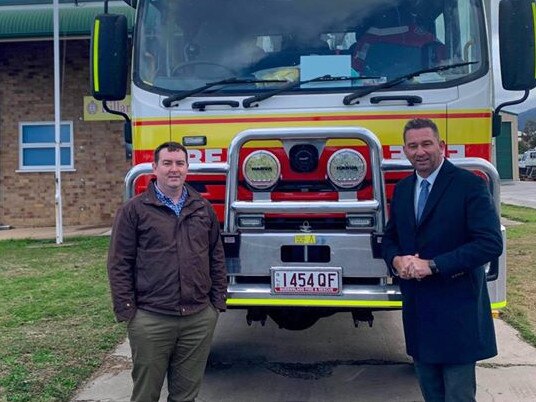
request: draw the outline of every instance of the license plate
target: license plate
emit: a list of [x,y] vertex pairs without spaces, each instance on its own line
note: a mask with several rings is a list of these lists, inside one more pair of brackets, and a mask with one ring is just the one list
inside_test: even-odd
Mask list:
[[272,292],[275,294],[289,294],[312,295],[337,295],[341,293],[341,268],[297,268],[271,267],[272,277]]

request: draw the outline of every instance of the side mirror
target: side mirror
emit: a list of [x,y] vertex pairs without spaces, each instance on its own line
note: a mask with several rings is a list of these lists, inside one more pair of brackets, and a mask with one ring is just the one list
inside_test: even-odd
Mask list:
[[124,0],[124,2],[131,6],[133,8],[137,8],[137,6],[138,0]]
[[536,87],[536,82],[535,69],[536,65],[535,54],[535,28],[534,23],[536,16],[536,4],[531,0],[501,0],[499,7],[499,36],[501,71],[503,89],[515,91],[529,90]]
[[125,98],[127,89],[128,67],[128,42],[127,19],[124,15],[106,14],[101,14],[96,17],[94,22],[90,48],[90,81],[92,94],[95,99],[108,101],[121,100]]

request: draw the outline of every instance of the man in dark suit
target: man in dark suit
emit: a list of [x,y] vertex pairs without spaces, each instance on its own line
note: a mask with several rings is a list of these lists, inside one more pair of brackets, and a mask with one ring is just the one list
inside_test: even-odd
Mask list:
[[413,359],[421,390],[426,401],[475,401],[476,390],[475,367],[476,361],[494,356],[497,351],[484,265],[501,254],[503,247],[499,219],[485,181],[471,172],[456,167],[444,157],[445,143],[440,139],[437,127],[433,121],[426,119],[409,120],[404,129],[404,152],[416,172],[396,185],[383,241],[383,257],[395,276],[398,276],[403,300],[403,320],[407,352]]

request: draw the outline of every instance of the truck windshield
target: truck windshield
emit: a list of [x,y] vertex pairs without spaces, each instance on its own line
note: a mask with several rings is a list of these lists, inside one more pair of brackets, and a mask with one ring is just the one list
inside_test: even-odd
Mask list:
[[140,0],[134,58],[134,81],[140,86],[158,93],[166,94],[189,90],[230,77],[252,80],[251,84],[227,85],[212,95],[235,93],[249,94],[276,89],[289,81],[304,81],[323,75],[355,77],[365,76],[371,78],[363,79],[315,82],[297,87],[296,91],[351,91],[358,87],[373,86],[415,71],[459,63],[467,63],[459,68],[442,70],[417,76],[402,85],[410,87],[450,86],[481,75],[487,67],[487,54],[482,10],[480,0],[204,0]]

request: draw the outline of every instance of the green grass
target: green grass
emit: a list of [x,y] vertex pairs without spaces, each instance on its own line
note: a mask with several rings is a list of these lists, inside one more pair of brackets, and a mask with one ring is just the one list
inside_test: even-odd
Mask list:
[[[0,241],[0,402],[32,402],[69,401],[78,387],[100,366],[104,358],[125,336],[124,326],[116,323],[113,318],[105,265],[108,242],[108,237],[72,238],[58,247],[53,241]],[[502,216],[524,223],[507,228],[508,304],[501,315],[509,324],[518,329],[525,340],[536,347],[536,312],[533,307],[536,303],[536,210],[532,209],[503,205]]]
[[102,363],[103,357],[125,337],[124,326],[114,322],[112,313],[105,266],[106,255],[109,239],[104,237],[70,239],[58,247],[53,241],[0,241],[0,346],[0,401],[34,402],[45,401],[68,401],[78,387]]
[[509,226],[507,230],[507,295],[508,305],[503,311],[502,318],[519,331],[524,340],[536,347],[536,312],[533,307],[536,303],[536,209],[506,205],[502,205],[501,215],[514,221],[523,222],[519,225]]

